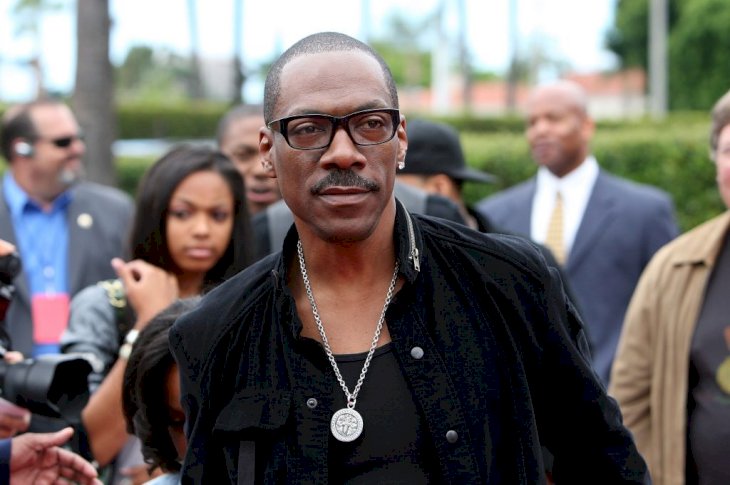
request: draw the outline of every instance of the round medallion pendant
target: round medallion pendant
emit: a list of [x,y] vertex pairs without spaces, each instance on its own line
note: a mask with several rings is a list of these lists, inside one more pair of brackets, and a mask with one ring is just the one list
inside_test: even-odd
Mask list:
[[363,420],[361,415],[354,409],[348,408],[344,408],[335,412],[331,420],[331,432],[336,439],[343,442],[350,442],[358,438],[362,432],[363,426]]

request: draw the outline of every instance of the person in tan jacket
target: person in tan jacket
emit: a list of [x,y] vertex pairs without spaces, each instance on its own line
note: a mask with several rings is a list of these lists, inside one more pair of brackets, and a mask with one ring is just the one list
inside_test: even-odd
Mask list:
[[[727,292],[730,282],[730,211],[726,211],[676,239],[659,250],[642,275],[628,309],[611,375],[609,393],[617,399],[623,413],[625,425],[633,432],[639,450],[647,461],[655,485],[709,484],[730,483],[730,461],[726,459],[730,438],[730,302]],[[715,164],[719,191],[726,206],[730,209],[730,91],[715,104],[712,115],[710,155]]]

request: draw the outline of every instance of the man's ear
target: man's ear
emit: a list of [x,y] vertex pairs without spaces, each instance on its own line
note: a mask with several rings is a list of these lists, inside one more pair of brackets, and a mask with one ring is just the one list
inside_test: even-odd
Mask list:
[[259,150],[261,158],[262,167],[270,178],[277,178],[275,167],[273,162],[274,150],[273,138],[275,133],[266,127],[262,127],[260,131],[259,146]]
[[399,146],[397,156],[397,162],[404,162],[408,145],[408,141],[406,131],[406,121],[405,116],[401,114],[400,119],[400,123],[397,130],[396,135],[399,142]]

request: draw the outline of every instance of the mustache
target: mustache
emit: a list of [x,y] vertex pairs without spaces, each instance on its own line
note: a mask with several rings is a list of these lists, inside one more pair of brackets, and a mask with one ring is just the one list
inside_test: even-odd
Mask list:
[[334,169],[325,177],[316,183],[310,190],[313,195],[317,195],[327,188],[332,186],[345,187],[357,187],[364,188],[371,191],[379,191],[380,187],[375,181],[362,177],[351,170],[343,169]]

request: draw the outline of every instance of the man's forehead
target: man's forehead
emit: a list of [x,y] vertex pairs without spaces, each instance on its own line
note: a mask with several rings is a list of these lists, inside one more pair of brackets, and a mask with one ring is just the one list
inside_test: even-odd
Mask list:
[[259,129],[266,124],[265,123],[263,116],[246,116],[232,121],[226,133],[228,135],[251,133],[258,135]]
[[66,129],[70,127],[76,128],[77,123],[70,109],[66,105],[46,104],[33,107],[29,113],[34,124],[40,131],[45,128],[54,129]]
[[[291,60],[282,70],[279,95],[276,110],[282,116],[286,116],[316,112],[329,112],[321,107],[323,101],[335,110],[344,105],[357,109],[364,109],[380,107],[391,107],[391,97],[387,87],[382,67],[375,58],[365,52],[354,50],[305,54]],[[321,99],[320,93],[327,93],[326,99]]]

